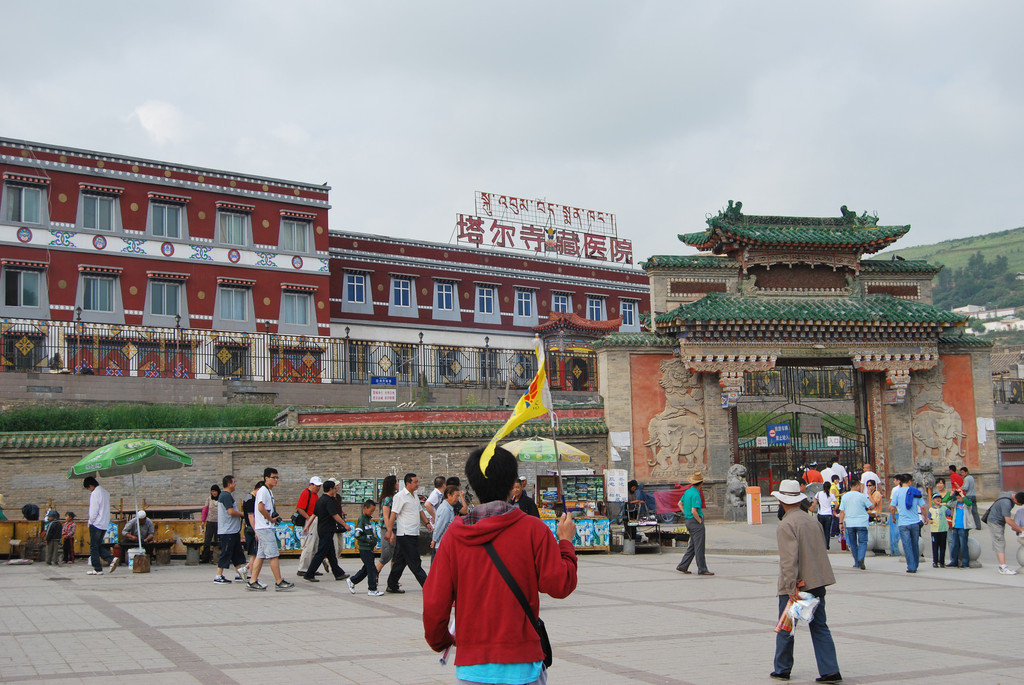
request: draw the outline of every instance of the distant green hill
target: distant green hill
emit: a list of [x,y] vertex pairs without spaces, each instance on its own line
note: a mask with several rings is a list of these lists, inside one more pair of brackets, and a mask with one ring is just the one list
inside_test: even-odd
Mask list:
[[926,260],[932,263],[944,265],[946,272],[967,266],[970,257],[980,251],[987,261],[993,261],[997,255],[1006,256],[1008,269],[1011,273],[1024,272],[1024,227],[958,239],[948,240],[933,244],[888,250],[877,256],[876,259],[891,259],[894,254],[909,260]]
[[881,260],[892,259],[894,255],[910,260],[923,260],[944,266],[934,281],[933,303],[948,310],[970,304],[992,307],[1024,307],[1024,281],[1016,280],[1016,274],[1024,271],[1024,227],[1010,230],[888,251],[876,256]]

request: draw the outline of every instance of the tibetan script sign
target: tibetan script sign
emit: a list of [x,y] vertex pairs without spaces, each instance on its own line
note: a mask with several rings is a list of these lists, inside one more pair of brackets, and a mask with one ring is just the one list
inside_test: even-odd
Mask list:
[[483,192],[477,192],[475,215],[458,214],[456,242],[540,252],[551,252],[570,257],[629,264],[633,263],[631,241],[618,238],[614,214],[576,208],[538,200],[529,200]]

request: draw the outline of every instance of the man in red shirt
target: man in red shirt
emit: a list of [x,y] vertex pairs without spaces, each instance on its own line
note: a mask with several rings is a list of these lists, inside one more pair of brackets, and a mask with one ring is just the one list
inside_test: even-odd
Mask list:
[[958,473],[956,465],[949,465],[949,473],[950,489],[953,491],[963,488],[964,480],[962,476]]
[[[296,507],[296,511],[303,519],[303,526],[302,551],[300,557],[298,575],[304,576],[317,549],[319,541],[318,532],[318,526],[314,525],[315,521],[314,511],[319,497],[319,492],[323,482],[319,476],[313,476],[310,480],[308,486],[300,494]],[[322,575],[321,571],[316,571],[316,575]]]
[[804,472],[803,477],[805,484],[818,483],[823,483],[824,481],[821,471],[817,469],[817,462],[812,462],[809,468]]
[[[507,451],[498,447],[482,473],[479,465],[483,449],[474,450],[467,461],[466,474],[481,503],[464,517],[456,517],[445,533],[444,544],[438,548],[423,590],[423,622],[427,643],[438,653],[455,644],[456,678],[461,682],[542,683],[544,652],[539,635],[492,559],[486,545],[490,545],[521,590],[535,617],[539,610],[539,591],[557,599],[567,597],[577,585],[577,560],[572,543],[576,527],[570,515],[564,513],[557,527],[557,542],[546,524],[506,502],[517,478],[517,460]],[[455,634],[448,631],[452,606],[457,606]]]

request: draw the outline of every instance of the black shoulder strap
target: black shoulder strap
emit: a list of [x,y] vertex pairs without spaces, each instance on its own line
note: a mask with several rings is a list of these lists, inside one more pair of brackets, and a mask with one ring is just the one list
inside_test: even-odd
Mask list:
[[514,595],[519,602],[527,616],[531,624],[537,630],[537,620],[526,598],[521,589],[504,564],[494,548],[492,542],[487,542],[483,545],[495,566]]

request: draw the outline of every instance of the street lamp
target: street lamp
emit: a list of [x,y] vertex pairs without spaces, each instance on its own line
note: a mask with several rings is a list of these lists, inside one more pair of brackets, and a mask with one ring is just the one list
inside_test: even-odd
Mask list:
[[172,371],[173,376],[178,377],[180,370],[180,348],[179,341],[181,316],[178,312],[174,317],[175,321],[175,348],[174,367]]
[[[75,310],[76,314],[75,333],[76,331],[76,354],[80,359],[82,354],[81,347],[81,321],[82,307],[78,305]],[[74,366],[74,360],[72,357],[72,363]]]
[[485,378],[485,386],[488,392],[487,403],[490,407],[491,393],[490,395],[491,385],[489,355],[489,336],[485,336],[484,364]]

